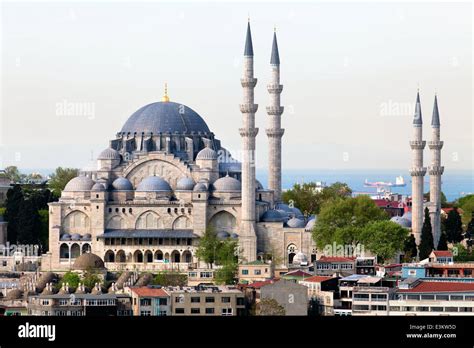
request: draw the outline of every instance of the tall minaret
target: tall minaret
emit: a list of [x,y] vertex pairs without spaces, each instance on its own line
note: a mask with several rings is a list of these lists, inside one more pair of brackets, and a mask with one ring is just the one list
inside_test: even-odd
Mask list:
[[269,189],[274,191],[274,201],[278,203],[281,199],[281,140],[285,130],[281,128],[281,116],[284,109],[280,104],[280,97],[283,87],[280,83],[280,61],[276,33],[276,29],[273,36],[273,41],[270,64],[271,66],[271,80],[267,87],[270,97],[270,104],[267,108],[267,113],[269,117],[269,127],[266,131],[269,143],[269,186],[268,184]]
[[426,173],[426,169],[423,165],[423,150],[426,144],[426,142],[422,140],[422,116],[420,99],[418,91],[417,96],[415,112],[413,123],[413,139],[410,143],[413,155],[412,163],[412,167],[410,171],[410,174],[412,178],[412,232],[415,238],[417,246],[420,243],[424,212],[423,209],[423,194],[424,176]]
[[441,218],[440,214],[441,208],[441,177],[445,168],[441,164],[441,150],[443,146],[443,141],[440,141],[440,124],[437,97],[435,94],[434,105],[431,124],[432,130],[432,136],[431,141],[428,142],[429,149],[431,150],[431,166],[429,167],[430,183],[430,213],[434,243],[435,249],[437,247],[441,233]]
[[243,127],[239,129],[242,140],[242,199],[241,222],[241,230],[239,236],[239,246],[244,251],[242,255],[246,262],[256,261],[256,244],[257,244],[255,223],[256,219],[255,204],[256,177],[255,160],[255,139],[259,129],[255,127],[255,114],[258,108],[258,104],[254,104],[254,91],[257,81],[254,77],[253,58],[253,49],[250,26],[250,21],[247,27],[243,66],[244,64],[243,76],[241,80],[241,84],[243,88],[243,101],[240,105],[240,110],[243,117]]

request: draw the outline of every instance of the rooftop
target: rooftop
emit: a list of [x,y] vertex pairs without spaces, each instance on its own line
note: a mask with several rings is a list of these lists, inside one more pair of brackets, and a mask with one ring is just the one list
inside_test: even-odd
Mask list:
[[139,296],[144,297],[168,297],[169,295],[163,288],[143,287],[139,287],[137,288],[131,288],[131,291]]
[[335,278],[327,276],[312,276],[312,277],[304,279],[305,282],[311,282],[320,283],[331,279],[335,279]]
[[396,292],[403,293],[421,293],[444,292],[448,293],[453,292],[474,292],[474,283],[458,282],[451,282],[453,281],[448,282],[434,281],[433,282],[429,281],[421,281],[416,285],[412,288],[408,289],[400,289]]

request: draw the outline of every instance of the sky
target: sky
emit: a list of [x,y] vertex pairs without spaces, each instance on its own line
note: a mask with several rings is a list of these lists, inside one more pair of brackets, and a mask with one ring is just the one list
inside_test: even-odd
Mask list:
[[[259,109],[256,115],[256,123],[260,130],[257,140],[257,166],[264,169],[267,164],[267,139],[265,134],[268,118],[264,108],[270,103],[266,85],[271,77],[269,64],[274,26],[277,31],[281,63],[282,103],[285,108],[281,123],[285,129],[282,160],[284,169],[371,169],[409,168],[411,163],[410,139],[416,92],[420,88],[425,139],[430,139],[430,125],[434,96],[437,92],[442,127],[441,136],[445,143],[442,154],[443,165],[452,170],[474,168],[473,152],[472,3],[414,2],[305,2],[226,3],[186,2],[74,2],[58,1],[53,2],[4,2],[1,6],[1,44],[0,167],[15,165],[21,168],[85,167],[106,147],[131,114],[144,105],[162,99],[164,82],[168,82],[170,100],[189,106],[201,115],[224,147],[233,152],[239,152],[241,141],[238,131],[243,119],[238,107],[242,97],[240,82],[246,25],[250,14],[255,58],[255,75],[258,79],[255,96]],[[429,147],[425,151],[425,165],[429,165]]]

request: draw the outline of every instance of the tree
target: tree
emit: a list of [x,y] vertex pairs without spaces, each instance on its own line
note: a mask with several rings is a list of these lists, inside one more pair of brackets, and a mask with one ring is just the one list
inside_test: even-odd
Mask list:
[[39,240],[41,247],[43,253],[49,250],[49,210],[47,209],[40,209],[42,210],[38,210],[39,222]]
[[199,245],[196,251],[196,256],[207,264],[209,268],[212,268],[215,262],[216,258],[216,254],[219,242],[217,235],[213,228],[210,227],[206,229],[205,234],[201,237],[199,241]]
[[425,214],[424,221],[421,234],[421,241],[419,247],[419,255],[421,260],[428,258],[430,254],[434,248],[434,244],[432,232],[432,228],[429,213],[428,208],[425,208]]
[[437,250],[448,250],[447,239],[446,233],[441,233],[440,238],[438,244]]
[[278,303],[275,299],[266,298],[262,298],[258,304],[257,306],[257,310],[260,316],[283,316],[287,313],[286,312],[285,308]]
[[326,245],[330,245],[334,242],[345,245],[357,245],[360,241],[361,233],[367,224],[374,221],[388,220],[389,216],[382,209],[378,208],[372,199],[367,196],[359,196],[354,198],[338,198],[329,201],[322,207],[313,231],[313,237],[319,249],[323,250]]
[[463,244],[459,243],[457,243],[452,248],[454,260],[456,262],[463,262],[474,261],[474,255],[472,255],[471,251],[465,248]]
[[411,234],[405,239],[404,243],[404,247],[403,249],[405,253],[405,257],[408,261],[409,260],[416,257],[418,253],[416,242],[415,238],[413,234]]
[[29,200],[24,200],[20,206],[20,210],[18,216],[18,225],[19,225],[17,237],[18,242],[24,244],[39,244],[40,217],[33,202]]
[[215,275],[215,282],[218,284],[233,284],[235,280],[236,275],[238,268],[238,257],[237,255],[238,245],[237,241],[230,239],[218,242],[219,244],[216,256],[216,264],[222,266],[222,267],[216,270]]
[[376,254],[380,261],[387,260],[395,256],[395,254],[403,249],[404,242],[408,236],[408,230],[397,224],[391,221],[382,220],[378,221],[369,222],[362,230],[360,237],[361,243],[363,243],[367,249]]
[[471,219],[467,226],[466,231],[466,235],[465,233],[466,238],[472,239],[470,238],[474,237],[474,213],[473,211]]
[[445,224],[446,231],[447,237],[448,242],[457,243],[463,240],[463,235],[462,223],[461,218],[456,208],[453,208],[448,214]]
[[92,271],[88,271],[84,273],[82,281],[83,283],[86,288],[91,289],[95,286],[96,283],[100,284],[102,283],[102,279],[94,272]]
[[154,280],[153,278],[152,284],[156,285],[167,286],[186,286],[187,284],[187,275],[172,271],[162,271],[155,275]]
[[4,175],[14,183],[16,183],[20,182],[21,178],[21,174],[17,167],[15,166],[9,166],[4,169]]
[[66,168],[58,167],[53,174],[50,175],[50,179],[48,183],[50,188],[56,196],[60,196],[62,191],[65,187],[68,182],[75,177],[77,177],[79,173],[79,169],[73,168]]
[[317,189],[317,183],[313,182],[300,184],[294,184],[293,188],[282,193],[282,199],[286,204],[292,203],[308,215],[318,214],[322,205],[326,202],[333,199],[349,197],[351,195],[352,191],[347,184],[338,182],[326,187],[319,193]]
[[467,224],[471,221],[472,213],[474,213],[474,194],[470,194],[460,198],[457,201],[457,206],[463,210],[464,212],[462,218],[462,220],[463,224]]
[[67,283],[69,287],[70,288],[74,290],[77,288],[80,282],[80,278],[78,274],[70,271],[67,271],[63,276],[61,280],[57,283],[56,288],[58,289],[62,287],[62,285]]
[[7,191],[6,209],[4,217],[7,222],[8,220],[7,231],[8,241],[13,244],[17,244],[19,225],[18,219],[20,211],[20,207],[24,200],[23,192],[20,185],[15,185]]

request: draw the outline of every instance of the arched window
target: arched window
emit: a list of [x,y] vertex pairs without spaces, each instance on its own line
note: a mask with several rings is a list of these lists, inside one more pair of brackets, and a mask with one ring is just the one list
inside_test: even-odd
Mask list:
[[136,223],[136,228],[139,229],[158,229],[163,228],[163,223],[158,214],[154,212],[148,211],[139,216]]
[[105,254],[104,257],[104,261],[107,262],[115,262],[115,256],[113,251],[112,250],[108,250]]
[[81,252],[80,246],[76,243],[74,243],[71,247],[71,258],[76,258],[80,256],[80,250]]
[[218,232],[224,231],[230,233],[235,232],[236,228],[236,218],[230,213],[226,211],[221,211],[213,216],[210,220],[209,225],[214,228],[215,231]]
[[174,220],[172,227],[174,229],[189,229],[191,228],[191,224],[190,219],[185,216],[181,216]]
[[291,264],[293,263],[293,259],[297,252],[297,248],[296,245],[292,244],[290,244],[287,249],[288,257],[288,263]]
[[73,211],[64,218],[63,223],[63,228],[64,232],[70,234],[77,233],[81,234],[88,233],[89,225],[89,217],[84,213],[80,211]]
[[60,247],[60,258],[69,258],[69,247],[66,243],[62,243]]
[[125,227],[124,224],[124,219],[119,216],[114,216],[108,221],[107,225],[107,229],[122,229]]

